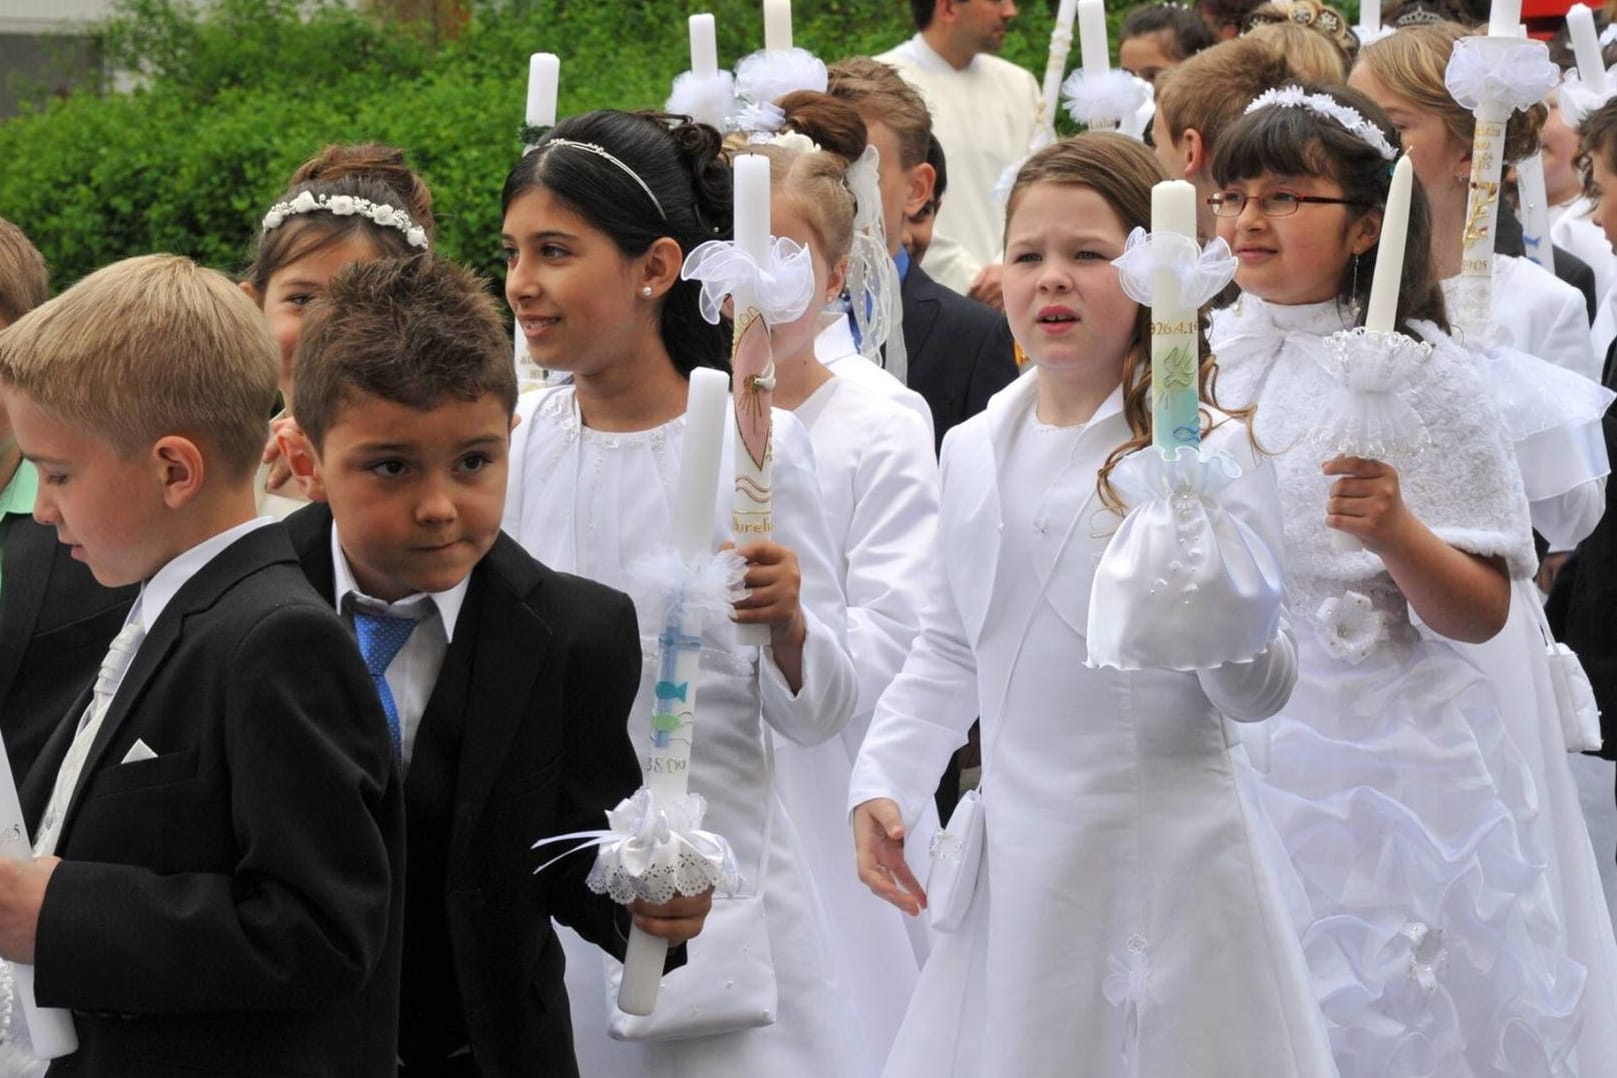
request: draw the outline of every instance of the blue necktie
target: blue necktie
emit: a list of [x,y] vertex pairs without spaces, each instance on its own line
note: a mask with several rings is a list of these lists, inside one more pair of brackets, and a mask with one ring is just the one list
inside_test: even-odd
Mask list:
[[369,674],[375,686],[386,717],[396,752],[402,756],[402,743],[400,719],[395,701],[385,678],[388,667],[406,642],[418,623],[416,619],[377,615],[355,610],[352,616],[360,651]]

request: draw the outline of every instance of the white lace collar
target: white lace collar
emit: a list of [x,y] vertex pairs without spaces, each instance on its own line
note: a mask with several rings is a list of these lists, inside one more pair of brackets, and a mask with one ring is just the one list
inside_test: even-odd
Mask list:
[[1231,326],[1245,333],[1258,332],[1269,329],[1283,333],[1308,333],[1324,336],[1342,329],[1350,328],[1353,322],[1347,309],[1336,299],[1311,304],[1289,305],[1274,304],[1244,293],[1227,313]]

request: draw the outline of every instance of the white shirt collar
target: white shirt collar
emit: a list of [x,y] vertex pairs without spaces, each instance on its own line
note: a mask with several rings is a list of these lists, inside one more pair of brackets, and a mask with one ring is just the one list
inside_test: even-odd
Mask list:
[[130,616],[130,620],[138,620],[149,631],[178,592],[192,577],[228,547],[247,534],[273,522],[272,517],[260,516],[215,535],[192,547],[169,561],[142,585],[139,598]]
[[366,595],[354,581],[352,572],[341,546],[338,528],[333,521],[331,541],[334,574],[335,606],[341,612],[347,596],[351,594],[373,607],[384,608],[416,605],[423,599],[429,599],[441,618],[446,642],[451,642],[469,584],[470,573],[453,587],[439,592],[414,594],[391,603]]
[[817,334],[814,344],[816,359],[823,363],[828,363],[858,353],[847,316],[839,313],[833,321],[828,324]]

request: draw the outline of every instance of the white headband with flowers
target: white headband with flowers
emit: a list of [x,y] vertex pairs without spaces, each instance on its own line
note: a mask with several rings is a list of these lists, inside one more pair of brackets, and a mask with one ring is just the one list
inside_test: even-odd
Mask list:
[[426,234],[405,211],[386,204],[377,204],[363,198],[345,195],[316,195],[304,190],[290,201],[278,203],[271,207],[263,219],[261,229],[265,234],[281,226],[288,217],[317,212],[329,212],[336,216],[363,216],[381,227],[393,228],[403,233],[409,246],[426,250],[429,246]]
[[1374,150],[1385,160],[1392,161],[1397,157],[1397,153],[1376,124],[1364,118],[1358,110],[1342,103],[1325,93],[1307,93],[1297,86],[1291,85],[1268,90],[1251,102],[1245,110],[1246,115],[1267,107],[1290,107],[1301,108],[1333,120]]

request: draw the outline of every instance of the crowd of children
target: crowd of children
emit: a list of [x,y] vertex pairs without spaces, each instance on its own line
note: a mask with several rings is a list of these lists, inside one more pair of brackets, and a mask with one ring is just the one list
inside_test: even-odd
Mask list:
[[[508,321],[486,282],[436,252],[432,192],[392,146],[328,146],[266,208],[238,278],[162,253],[107,265],[50,299],[46,265],[17,224],[0,221],[0,728],[33,857],[0,859],[0,1074],[43,1073],[34,1042],[72,1034],[50,1074],[958,1078],[1598,1078],[1617,1074],[1617,944],[1608,905],[1617,835],[1609,764],[1571,756],[1552,629],[1580,655],[1605,716],[1617,715],[1608,600],[1617,584],[1608,484],[1616,313],[1617,100],[1559,134],[1556,230],[1589,260],[1514,255],[1501,227],[1492,333],[1463,321],[1474,120],[1443,79],[1467,28],[1431,15],[1361,45],[1340,14],[1311,0],[1280,0],[1240,15],[1246,35],[1227,42],[1189,8],[1155,4],[1124,22],[1122,65],[1156,84],[1151,143],[1091,130],[1033,152],[1009,186],[992,309],[933,283],[919,265],[946,168],[922,95],[893,69],[864,57],[832,64],[826,87],[782,96],[776,134],[737,139],[684,117],[603,109],[562,119],[513,163],[500,195],[505,297],[524,353],[550,380],[520,394]],[[768,166],[774,234],[803,255],[807,305],[769,325],[773,532],[732,549],[730,486],[695,521],[729,576],[723,610],[683,639],[653,566],[684,523],[693,372],[729,369],[732,327],[684,270],[693,250],[734,238],[737,161]],[[1158,183],[1192,183],[1200,238],[1235,269],[1195,326],[1198,456],[1154,463],[1152,317],[1128,274]],[[1344,341],[1363,335],[1397,156],[1415,172],[1394,323],[1414,361],[1392,407],[1421,444],[1377,454],[1321,446]],[[696,691],[687,810],[634,813],[667,703]],[[1156,484],[1184,549],[1163,580],[1115,559]],[[637,933],[671,944],[651,1014],[620,1010],[617,989]],[[617,836],[627,859],[686,844],[625,903],[584,848]],[[942,827],[937,793],[976,728],[982,782]],[[1231,534],[1252,567],[1240,600],[1209,607],[1194,592],[1227,568]],[[1509,163],[1536,151],[1549,107],[1518,112],[1504,140]],[[1153,620],[1156,657],[1119,661],[1116,626]],[[660,652],[699,651],[697,678],[674,684]],[[726,886],[689,874],[718,834]],[[753,406],[751,382],[727,406],[725,431]],[[716,467],[730,477],[739,448],[726,436]]]

